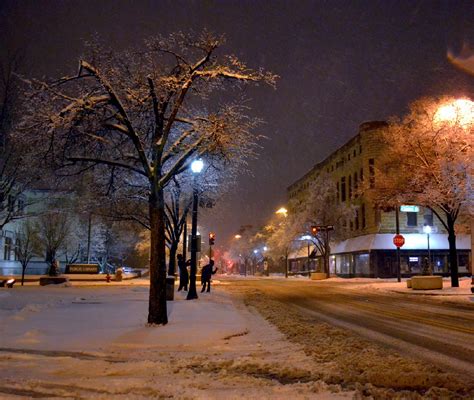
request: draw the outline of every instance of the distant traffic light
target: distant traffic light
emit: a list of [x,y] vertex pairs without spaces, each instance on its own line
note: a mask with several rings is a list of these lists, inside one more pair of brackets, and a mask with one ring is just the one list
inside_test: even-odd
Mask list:
[[209,243],[210,247],[212,245],[214,245],[215,241],[215,233],[211,232],[209,234]]
[[315,236],[318,234],[319,228],[320,227],[314,226],[311,227],[311,231],[314,237]]

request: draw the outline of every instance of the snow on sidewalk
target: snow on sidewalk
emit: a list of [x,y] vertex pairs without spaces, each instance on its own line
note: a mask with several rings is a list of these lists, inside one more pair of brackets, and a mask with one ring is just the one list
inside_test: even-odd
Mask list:
[[281,334],[264,320],[218,289],[211,294],[201,294],[198,301],[185,301],[185,293],[177,293],[175,301],[169,303],[169,325],[154,327],[146,326],[148,288],[141,286],[101,287],[27,287],[0,291],[0,398],[24,398],[44,396],[99,398],[142,398],[161,397],[206,399],[269,398],[275,399],[332,398],[351,398],[352,392],[342,392],[338,386],[329,386],[311,378],[311,361],[297,345],[289,344]]

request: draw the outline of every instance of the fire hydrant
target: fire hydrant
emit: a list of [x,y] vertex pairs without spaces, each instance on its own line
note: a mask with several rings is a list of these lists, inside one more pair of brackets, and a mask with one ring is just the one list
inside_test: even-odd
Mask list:
[[111,275],[108,273],[107,272],[106,278],[106,282],[109,282],[107,283],[111,282]]

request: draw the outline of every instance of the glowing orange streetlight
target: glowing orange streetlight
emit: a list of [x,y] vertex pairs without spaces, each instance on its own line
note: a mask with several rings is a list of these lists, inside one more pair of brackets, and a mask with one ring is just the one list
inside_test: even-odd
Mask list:
[[436,122],[453,124],[457,124],[461,127],[466,127],[470,125],[474,124],[474,102],[469,99],[465,98],[461,98],[440,106],[436,112],[435,117]]
[[274,213],[285,216],[286,218],[288,211],[285,207],[282,207],[280,208]]

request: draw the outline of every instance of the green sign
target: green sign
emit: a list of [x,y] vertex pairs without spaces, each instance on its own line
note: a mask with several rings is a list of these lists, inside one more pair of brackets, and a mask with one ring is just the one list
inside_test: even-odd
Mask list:
[[403,212],[419,212],[419,206],[413,205],[403,205],[401,206],[400,207],[400,211]]

